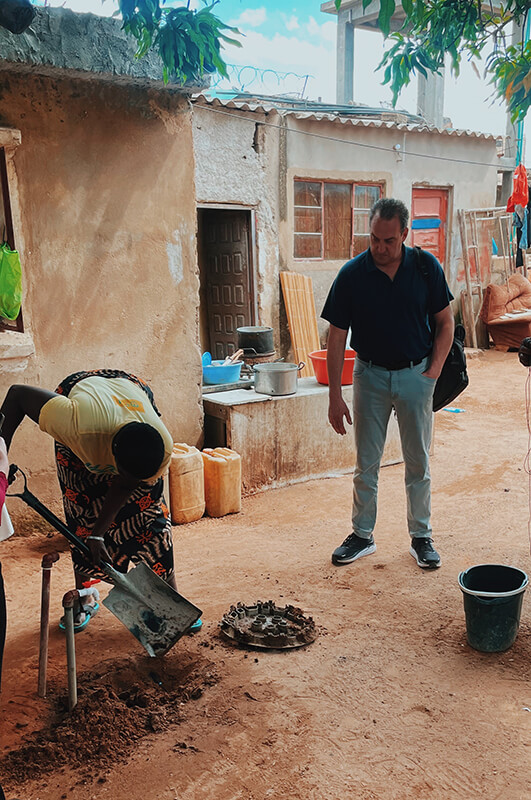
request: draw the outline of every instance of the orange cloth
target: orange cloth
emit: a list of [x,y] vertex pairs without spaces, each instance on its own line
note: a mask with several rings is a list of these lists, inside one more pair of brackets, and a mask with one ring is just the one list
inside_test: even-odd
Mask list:
[[516,204],[525,207],[528,205],[529,198],[527,173],[523,163],[517,166],[513,176],[513,192],[508,201],[507,206],[507,211],[514,212]]

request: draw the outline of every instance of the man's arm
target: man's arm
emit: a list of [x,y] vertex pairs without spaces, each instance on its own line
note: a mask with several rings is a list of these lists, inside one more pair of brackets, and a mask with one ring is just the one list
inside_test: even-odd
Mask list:
[[341,380],[347,336],[348,331],[330,324],[327,348],[327,365],[329,385],[329,404],[328,419],[335,432],[342,435],[346,434],[344,418],[350,426],[352,421],[349,409],[342,396],[341,387]]
[[454,317],[450,305],[434,315],[435,323],[435,332],[432,352],[428,369],[423,374],[435,380],[440,376],[440,375],[446,359],[452,345],[454,333]]
[[2,428],[2,433],[8,451],[14,433],[26,415],[38,424],[40,412],[45,403],[54,397],[58,396],[56,393],[36,387],[21,385],[13,385],[8,391],[0,410],[6,417]]

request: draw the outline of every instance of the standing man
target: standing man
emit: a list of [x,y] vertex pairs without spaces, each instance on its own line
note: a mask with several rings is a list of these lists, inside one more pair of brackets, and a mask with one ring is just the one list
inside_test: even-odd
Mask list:
[[380,199],[370,211],[370,248],[342,266],[330,290],[321,316],[330,323],[327,358],[329,381],[329,422],[338,434],[346,434],[345,423],[352,424],[350,412],[341,395],[341,375],[348,330],[351,329],[351,346],[356,352],[353,385],[353,405],[356,458],[353,495],[352,532],[332,554],[332,562],[337,565],[348,564],[375,551],[373,532],[376,523],[378,478],[390,414],[394,408],[397,417],[404,460],[410,551],[420,568],[438,568],[442,562],[432,543],[429,455],[433,416],[432,405],[434,388],[453,340],[454,320],[449,303],[453,299],[438,261],[430,253],[423,253],[423,262],[427,275],[423,274],[418,252],[404,245],[408,232],[409,211],[400,200]]

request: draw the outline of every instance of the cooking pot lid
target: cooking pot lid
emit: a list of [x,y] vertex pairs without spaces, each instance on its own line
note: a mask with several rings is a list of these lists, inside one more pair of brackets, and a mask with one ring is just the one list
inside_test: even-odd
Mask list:
[[293,369],[298,370],[299,366],[293,363],[280,362],[276,363],[271,361],[270,363],[260,364],[256,364],[252,366],[255,371],[270,372],[279,372],[292,371]]
[[240,327],[236,329],[238,333],[246,334],[259,333],[273,331],[272,327],[250,326],[246,327]]

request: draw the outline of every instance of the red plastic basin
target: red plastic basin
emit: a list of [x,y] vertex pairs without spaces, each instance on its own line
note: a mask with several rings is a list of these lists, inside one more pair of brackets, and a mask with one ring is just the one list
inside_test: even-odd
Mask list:
[[[326,358],[327,358],[327,350],[318,350],[309,354],[318,383],[328,385],[329,383]],[[351,349],[346,349],[341,379],[341,385],[347,385],[352,384],[353,378],[353,371],[356,352]]]

